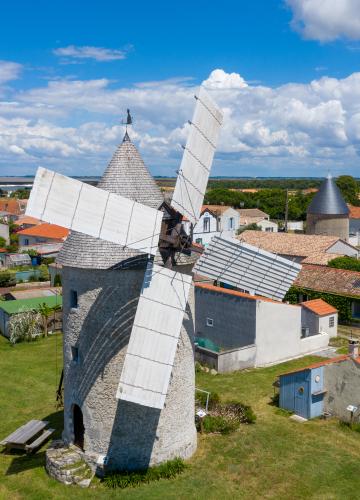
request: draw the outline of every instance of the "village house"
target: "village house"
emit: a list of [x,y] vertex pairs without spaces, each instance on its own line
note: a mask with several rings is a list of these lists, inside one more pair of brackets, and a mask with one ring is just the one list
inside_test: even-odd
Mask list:
[[0,198],[0,211],[3,212],[14,215],[15,216],[19,216],[25,213],[26,208],[28,199],[24,199],[10,198],[6,197],[4,198]]
[[322,297],[326,293],[326,300],[332,303],[338,303],[340,298],[342,306],[339,306],[339,317],[341,321],[360,320],[360,272],[315,265],[311,265],[305,264],[302,268],[289,293],[296,294],[297,300],[301,302],[310,298]]
[[[216,205],[203,205],[199,220],[193,229],[193,238],[194,242],[205,246],[209,244],[211,240],[215,235],[218,235],[222,232],[230,236],[234,236],[239,228],[239,220],[240,218],[238,212],[230,206]],[[183,226],[187,234],[190,234],[190,222],[185,218],[183,218]]]
[[236,209],[236,210],[240,216],[240,227],[244,227],[252,224],[256,224],[262,231],[269,232],[278,232],[278,225],[274,222],[270,221],[269,215],[257,208],[252,208],[250,209]]
[[336,236],[298,234],[288,233],[278,233],[274,234],[265,232],[246,230],[237,237],[242,241],[303,264],[316,264],[325,266],[333,259],[340,256],[345,256],[358,257],[359,253],[358,249]]
[[38,225],[42,222],[37,218],[25,215],[20,215],[14,223],[19,229],[20,230],[27,229]]
[[300,369],[282,374],[279,378],[280,393],[279,402],[280,407],[292,412],[301,417],[307,419],[319,417],[323,415],[334,416],[346,422],[358,422],[360,415],[360,361],[357,343],[351,342],[349,346],[351,354],[339,356],[321,361]]
[[360,206],[355,206],[348,204],[349,210],[349,241],[352,245],[356,246],[360,246]]
[[197,282],[195,286],[195,329],[196,359],[213,367],[221,373],[245,368],[270,365],[306,355],[327,348],[330,338],[337,335],[337,310],[322,300],[311,301],[298,305],[292,305],[267,298],[215,286],[209,283]]
[[25,251],[31,249],[36,250],[37,253],[43,256],[56,256],[60,250],[69,233],[69,230],[58,225],[45,223],[43,223],[18,231],[19,241],[19,247],[20,251]]

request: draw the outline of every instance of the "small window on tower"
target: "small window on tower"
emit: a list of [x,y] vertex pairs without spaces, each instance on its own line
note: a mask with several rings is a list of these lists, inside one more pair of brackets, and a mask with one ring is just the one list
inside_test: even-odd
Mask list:
[[208,317],[207,319],[206,317],[206,325],[210,327],[213,327],[214,322],[213,319]]
[[76,290],[70,290],[70,307],[73,309],[78,307],[78,295]]
[[72,360],[74,363],[78,363],[79,361],[79,351],[78,347],[72,346],[71,345],[71,350]]

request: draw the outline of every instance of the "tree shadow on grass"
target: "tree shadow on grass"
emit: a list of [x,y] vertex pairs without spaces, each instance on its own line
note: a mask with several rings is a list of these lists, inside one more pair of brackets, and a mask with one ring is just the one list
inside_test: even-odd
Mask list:
[[9,466],[5,474],[8,475],[13,475],[32,469],[41,467],[45,467],[45,455],[46,449],[51,441],[54,439],[60,439],[63,427],[63,411],[59,410],[41,419],[49,422],[47,428],[52,428],[56,430],[51,436],[49,440],[44,443],[40,448],[28,456],[25,451],[16,449],[10,450],[4,450],[2,454],[14,457]]

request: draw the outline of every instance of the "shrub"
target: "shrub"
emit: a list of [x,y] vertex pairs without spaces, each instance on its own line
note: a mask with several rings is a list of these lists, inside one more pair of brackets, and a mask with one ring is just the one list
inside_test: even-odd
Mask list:
[[[215,392],[211,392],[209,396],[208,409],[209,410],[213,409],[214,408],[220,404],[220,398],[219,394]],[[206,407],[207,393],[197,392],[196,398],[198,405],[204,408]]]
[[341,269],[357,271],[360,271],[360,262],[357,258],[348,256],[344,256],[342,257],[338,257],[332,260],[328,263],[328,266],[331,267]]
[[[213,433],[217,432],[223,434],[227,434],[236,430],[239,426],[240,422],[233,419],[226,418],[225,416],[217,415],[212,415],[208,414],[203,419],[203,429],[205,433]],[[201,426],[199,422],[198,427]]]
[[8,271],[1,271],[0,274],[0,287],[4,287],[15,286],[16,284],[16,277],[14,272]]
[[[253,424],[256,420],[256,416],[251,407],[236,401],[235,401],[224,404],[216,404],[203,419],[203,431],[206,433],[219,432],[222,434],[227,434],[236,430],[242,423],[247,424]],[[197,429],[201,430],[200,420],[198,417],[196,420]]]
[[53,257],[43,257],[41,260],[42,264],[48,265],[55,262],[55,258]]
[[49,281],[50,277],[49,273],[48,268],[45,264],[41,264],[39,267],[40,274],[39,279],[39,281]]
[[20,313],[12,316],[9,322],[9,339],[12,344],[25,340],[30,341],[38,337],[41,333],[41,318],[39,314],[32,311]]
[[157,481],[161,479],[170,479],[185,471],[186,465],[181,458],[175,458],[157,466],[151,467],[142,471],[125,471],[113,472],[106,475],[104,479],[105,485],[110,488],[117,488],[136,487],[143,483],[148,483],[153,481]]
[[58,274],[56,274],[54,278],[54,286],[57,287],[61,287],[62,285],[61,276]]

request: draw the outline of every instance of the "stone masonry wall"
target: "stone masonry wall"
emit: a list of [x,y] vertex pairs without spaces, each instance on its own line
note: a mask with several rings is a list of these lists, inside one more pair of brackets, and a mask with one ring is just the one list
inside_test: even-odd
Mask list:
[[[196,450],[196,432],[194,422],[194,384],[193,331],[192,310],[190,306],[184,320],[165,407],[162,411],[119,400],[115,397],[144,275],[144,269],[118,270],[89,270],[63,267],[64,357],[64,441],[71,444],[74,440],[73,423],[73,404],[78,405],[82,410],[85,430],[84,447],[86,453],[107,456],[109,469],[134,469],[141,468],[179,456],[187,458]],[[78,308],[71,309],[70,290],[75,290],[78,295]],[[72,361],[72,347],[78,347],[79,362]],[[189,303],[193,305],[193,291]]]

